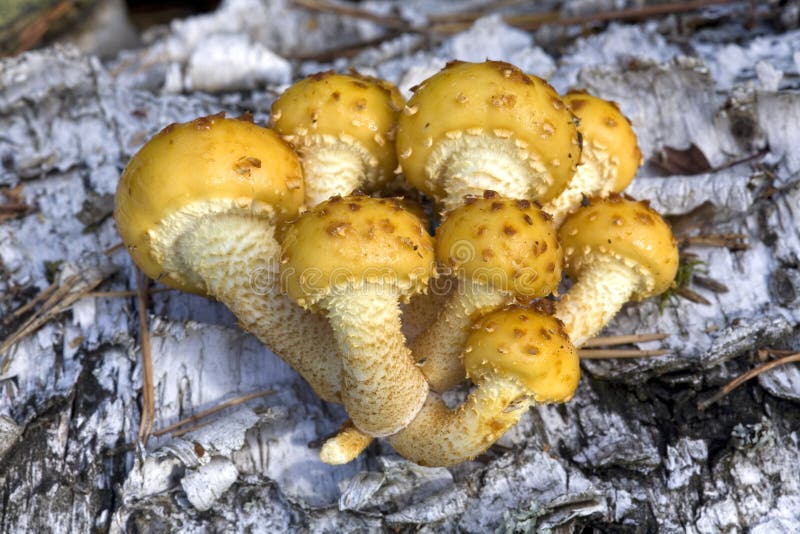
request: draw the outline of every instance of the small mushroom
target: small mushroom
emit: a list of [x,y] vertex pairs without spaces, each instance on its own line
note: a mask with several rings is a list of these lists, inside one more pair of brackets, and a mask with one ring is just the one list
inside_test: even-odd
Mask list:
[[471,459],[487,449],[521,418],[531,405],[566,402],[573,396],[580,377],[579,358],[559,320],[542,312],[515,306],[487,314],[477,322],[467,341],[463,357],[468,376],[477,385],[463,403],[454,410],[449,409],[437,394],[431,392],[425,405],[415,419],[403,430],[389,438],[391,445],[405,458],[425,466],[449,466]]
[[303,165],[306,181],[306,203],[313,206],[335,195],[348,195],[357,189],[367,192],[375,191],[394,178],[394,170],[397,166],[395,143],[397,117],[404,104],[404,99],[396,87],[389,82],[355,73],[340,74],[329,71],[310,76],[292,85],[273,103],[271,120],[276,130],[296,148]]
[[460,356],[471,325],[477,316],[507,305],[516,298],[525,301],[546,296],[556,290],[561,280],[562,266],[562,253],[555,230],[548,216],[535,205],[527,201],[506,199],[487,191],[484,198],[474,199],[449,213],[436,232],[436,257],[442,271],[453,274],[457,279],[458,286],[445,303],[436,320],[422,333],[416,337],[411,345],[412,352],[421,362],[421,368],[434,391],[444,391],[463,381],[465,376]]
[[418,218],[404,209],[397,199],[376,199],[364,196],[335,197],[314,207],[291,224],[284,238],[281,265],[281,279],[287,294],[303,307],[325,311],[333,327],[342,359],[342,400],[357,429],[373,436],[389,435],[404,427],[418,412],[428,392],[428,384],[413,359],[401,332],[399,300],[425,290],[434,269],[433,241]]
[[638,301],[665,292],[674,280],[678,266],[678,251],[676,242],[669,226],[662,217],[645,203],[615,194],[605,199],[592,199],[589,204],[567,218],[558,233],[563,248],[566,274],[576,282],[556,305],[555,315],[562,320],[574,345],[579,347],[587,340],[595,336],[629,300]]
[[324,400],[339,400],[339,377],[341,370],[332,331],[325,320],[301,309],[281,293],[277,280],[279,245],[275,238],[276,225],[297,214],[304,197],[302,170],[296,155],[275,133],[245,120],[227,119],[221,114],[169,126],[147,142],[131,160],[122,174],[117,189],[114,215],[120,236],[137,266],[150,277],[175,288],[213,297],[226,305],[236,316],[244,329],[254,334],[300,373]]
[[561,193],[574,172],[580,157],[580,146],[573,116],[552,87],[540,78],[527,75],[511,64],[497,61],[488,61],[481,63],[450,62],[444,69],[421,84],[398,119],[397,154],[407,180],[414,186],[434,198],[448,211],[460,205],[466,195],[478,196],[485,190],[494,190],[509,198],[533,199],[545,203]]
[[624,190],[633,179],[642,161],[642,156],[638,146],[636,135],[629,120],[622,113],[616,103],[593,96],[583,91],[572,91],[562,98],[581,122],[578,128],[582,138],[582,150],[580,163],[575,174],[564,191],[560,195],[544,206],[545,211],[553,216],[555,225],[559,226],[566,216],[577,209],[584,197],[605,197],[612,193],[618,193]]

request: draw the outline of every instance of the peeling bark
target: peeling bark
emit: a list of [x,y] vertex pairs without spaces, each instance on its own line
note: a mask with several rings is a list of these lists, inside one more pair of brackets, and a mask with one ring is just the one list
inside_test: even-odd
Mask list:
[[[85,298],[15,345],[9,370],[0,380],[0,530],[154,532],[207,530],[332,531],[392,529],[458,531],[611,528],[662,532],[793,531],[800,529],[800,409],[800,373],[796,365],[779,368],[748,382],[702,412],[696,405],[737,374],[755,365],[758,348],[798,348],[796,325],[800,317],[800,187],[797,181],[800,103],[796,88],[800,34],[760,27],[761,37],[744,38],[735,20],[679,41],[669,24],[614,25],[568,44],[556,58],[546,31],[531,36],[490,17],[435,46],[404,36],[334,66],[367,68],[408,88],[453,56],[488,53],[547,75],[560,91],[576,84],[615,100],[632,119],[647,161],[663,147],[701,149],[713,170],[699,175],[666,176],[656,167],[644,167],[629,191],[668,215],[682,233],[745,233],[747,250],[691,246],[710,276],[729,287],[727,294],[695,287],[712,305],[677,299],[626,306],[606,332],[612,334],[666,332],[668,340],[641,344],[642,349],[669,347],[671,355],[650,359],[583,362],[584,376],[575,398],[567,405],[535,408],[486,455],[451,469],[422,468],[400,459],[385,442],[375,443],[354,463],[336,468],[319,463],[311,443],[335,430],[346,416],[341,407],[322,403],[290,368],[236,327],[234,318],[217,303],[172,291],[153,295],[149,312],[156,391],[156,429],[241,394],[272,388],[276,393],[227,410],[182,436],[153,438],[145,448],[135,446],[141,401],[137,311],[134,298]],[[264,123],[273,95],[263,84],[285,82],[282,57],[263,53],[254,65],[236,64],[217,95],[161,93],[173,68],[179,72],[176,90],[202,86],[208,73],[190,69],[201,32],[276,27],[271,11],[255,0],[229,0],[217,14],[185,20],[151,41],[130,64],[130,51],[108,64],[59,46],[0,61],[0,185],[22,184],[22,199],[38,211],[0,224],[0,314],[5,317],[51,283],[50,271],[80,270],[112,263],[118,269],[101,288],[107,291],[133,287],[134,271],[125,251],[102,254],[119,241],[109,215],[118,174],[134,151],[165,124],[223,110],[236,114],[249,110]],[[253,30],[240,44],[246,50],[285,52],[293,46],[284,33],[274,34]],[[308,43],[339,43],[341,30],[358,24],[321,18]],[[732,49],[783,74],[730,61]],[[289,29],[308,23],[309,13],[273,4],[293,17]],[[327,66],[307,61],[293,75]],[[379,30],[367,23],[358,30],[366,37]],[[0,325],[3,338],[20,323]],[[164,62],[138,62],[150,53]],[[764,151],[756,160],[727,165]]]

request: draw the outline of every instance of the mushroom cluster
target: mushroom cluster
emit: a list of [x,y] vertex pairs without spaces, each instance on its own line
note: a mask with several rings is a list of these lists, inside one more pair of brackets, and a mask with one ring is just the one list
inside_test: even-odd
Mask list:
[[[274,102],[270,127],[257,126],[249,115],[231,119],[219,114],[165,127],[133,157],[122,174],[116,194],[115,221],[134,263],[152,278],[174,288],[206,295],[227,305],[241,325],[297,370],[323,400],[342,403],[351,417],[321,448],[320,459],[333,465],[354,459],[376,437],[385,437],[401,456],[427,466],[451,466],[484,452],[533,405],[568,402],[579,384],[580,370],[576,348],[598,333],[626,303],[661,293],[673,283],[678,263],[676,244],[668,224],[647,204],[619,194],[634,177],[641,159],[633,128],[615,104],[580,91],[561,96],[545,81],[502,62],[452,63],[416,87],[408,103],[391,83],[357,74],[320,73],[297,82]],[[448,408],[440,394],[469,380],[473,386],[460,406]],[[405,334],[404,322],[426,325],[414,338]],[[573,283],[559,299],[563,272]],[[391,196],[398,191],[408,191],[407,199]]]

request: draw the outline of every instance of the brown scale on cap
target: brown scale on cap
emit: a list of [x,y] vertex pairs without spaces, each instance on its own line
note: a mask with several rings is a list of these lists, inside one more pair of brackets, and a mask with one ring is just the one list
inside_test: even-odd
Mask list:
[[357,189],[372,191],[378,190],[393,178],[397,160],[394,142],[398,114],[405,104],[403,97],[393,85],[386,81],[362,75],[354,71],[343,75],[328,71],[301,80],[285,91],[272,105],[272,122],[277,131],[297,149],[304,167],[307,185],[307,204],[314,205],[336,194],[346,195]]
[[609,322],[626,301],[633,300],[638,301],[661,293],[669,287],[674,279],[678,265],[677,245],[669,226],[658,213],[651,209],[648,204],[620,195],[613,195],[604,199],[594,199],[567,218],[558,232],[564,251],[566,273],[576,282],[557,305],[556,315],[563,320],[574,343],[579,346],[598,332]]
[[502,198],[492,191],[449,213],[436,232],[436,256],[441,269],[457,278],[459,287],[446,302],[437,319],[412,342],[411,349],[416,358],[424,361],[421,367],[433,390],[444,391],[466,378],[460,356],[471,323],[475,316],[503,306],[516,299],[523,301],[544,297],[557,289],[561,279],[562,253],[555,229],[538,207],[529,202]]
[[118,230],[136,265],[150,277],[176,288],[210,296],[227,305],[245,329],[255,335],[299,372],[322,398],[332,401],[339,400],[341,366],[336,353],[337,345],[327,322],[297,307],[279,291],[276,268],[280,248],[275,237],[276,225],[296,215],[303,201],[304,191],[301,167],[296,155],[278,135],[247,120],[226,119],[222,113],[185,123],[169,125],[145,144],[129,162],[119,181],[114,214]]
[[466,194],[478,195],[482,190],[493,189],[508,197],[550,200],[562,191],[574,172],[580,153],[573,116],[566,106],[552,106],[559,98],[554,89],[542,79],[527,75],[514,66],[504,62],[489,61],[481,63],[451,62],[441,71],[421,84],[398,120],[397,151],[406,179],[417,188],[432,196],[448,210],[461,204]]
[[326,201],[300,216],[286,232],[282,250],[281,279],[287,294],[302,306],[325,311],[334,329],[342,360],[342,397],[349,414],[358,430],[374,436],[388,435],[400,429],[413,418],[426,398],[428,386],[421,372],[416,366],[401,331],[399,300],[424,291],[434,271],[433,242],[419,218],[404,209],[400,200],[354,196]]
[[607,101],[583,91],[571,91],[562,98],[581,122],[578,129],[582,143],[581,163],[565,191],[546,206],[544,210],[553,215],[558,226],[568,214],[580,207],[581,198],[594,196],[601,197],[624,190],[634,178],[642,159],[635,133],[629,120],[624,116],[615,102]]

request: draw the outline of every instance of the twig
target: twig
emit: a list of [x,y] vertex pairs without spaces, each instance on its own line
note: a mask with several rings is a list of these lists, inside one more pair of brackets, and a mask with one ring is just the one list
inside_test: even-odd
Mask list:
[[687,287],[679,286],[672,289],[673,294],[695,303],[705,305],[711,305],[710,301],[695,291]]
[[[659,16],[698,10],[709,6],[739,3],[746,3],[742,0],[697,0],[689,2],[677,2],[651,5],[635,8],[608,11],[562,18],[559,11],[553,11],[509,16],[502,18],[507,24],[529,31],[538,29],[544,26],[581,26],[598,22],[609,22],[619,20],[639,20]],[[470,27],[474,20],[460,20],[456,17],[442,24],[433,24],[429,29],[430,33],[449,34],[460,32]]]
[[354,56],[364,50],[381,44],[400,35],[400,33],[392,31],[372,39],[361,41],[357,43],[306,54],[286,55],[288,59],[300,61],[309,61],[328,62],[338,58],[349,58]]
[[697,10],[712,6],[739,3],[746,3],[742,0],[696,0],[692,1],[648,5],[640,7],[602,12],[561,18],[549,21],[543,21],[539,20],[525,21],[524,16],[512,17],[507,17],[506,22],[522,29],[533,30],[545,25],[555,25],[559,26],[582,25],[597,22],[607,22],[619,20],[639,20],[653,17]]
[[718,401],[743,383],[765,372],[788,363],[796,362],[800,362],[800,353],[794,353],[788,356],[763,364],[748,371],[739,376],[724,386],[716,393],[707,399],[702,401],[698,402],[697,406],[698,410],[704,410],[712,404]]
[[105,250],[104,253],[106,256],[110,256],[120,250],[124,247],[124,243],[123,242],[119,242]]
[[[265,397],[274,393],[274,390],[265,390],[249,394],[226,401],[218,405],[183,419],[166,427],[153,432],[152,435],[158,437],[171,432],[183,426],[200,420],[210,416],[228,408],[236,406],[257,398]],[[192,428],[182,430],[172,434],[176,437],[182,435],[198,427],[190,427]]]
[[643,334],[625,335],[598,337],[588,340],[583,344],[583,348],[599,347],[619,345],[662,340],[670,336],[670,334],[662,333],[653,333],[651,334]]
[[[138,290],[121,290],[117,291],[95,291],[87,293],[83,298],[106,298],[129,297],[138,295]],[[159,288],[152,288],[147,291],[148,295],[156,294],[170,291],[174,291],[174,288],[166,287],[161,287]]]
[[680,246],[707,246],[727,248],[733,251],[749,250],[749,246],[745,241],[748,235],[739,233],[720,233],[718,234],[704,234],[684,237],[679,240]]
[[13,55],[17,55],[34,47],[46,34],[52,23],[63,17],[72,10],[76,6],[74,0],[63,0],[31,21],[19,36],[17,48],[14,50]]
[[438,15],[434,14],[427,17],[430,24],[451,23],[460,22],[470,23],[487,14],[502,9],[515,6],[526,2],[526,0],[494,0],[479,7],[479,9],[472,11],[457,11]]
[[669,350],[648,350],[626,349],[582,349],[578,351],[580,359],[602,359],[625,358],[637,358],[661,356],[672,352]]
[[[56,287],[50,286],[41,293],[46,293],[46,298],[40,295],[34,298],[37,302],[44,300],[42,306],[5,340],[0,345],[0,354],[4,353],[21,340],[36,331],[61,313],[65,311],[86,294],[106,279],[114,270],[109,268],[94,267],[77,274],[68,277]],[[8,370],[13,359],[12,355],[8,355],[3,363],[0,374],[5,374]]]
[[401,17],[389,15],[383,15],[367,10],[354,7],[347,5],[338,4],[322,0],[293,0],[293,4],[297,6],[305,9],[362,19],[372,21],[385,27],[408,31],[412,31],[410,24],[406,20]]
[[38,304],[49,297],[58,287],[58,285],[54,283],[49,286],[36,295],[36,296],[3,319],[3,324],[8,324],[18,317],[22,316]]
[[151,432],[155,414],[155,409],[153,375],[150,338],[147,317],[147,293],[149,281],[137,268],[137,295],[140,329],[140,340],[142,364],[142,413],[138,436],[143,445],[146,445]]

